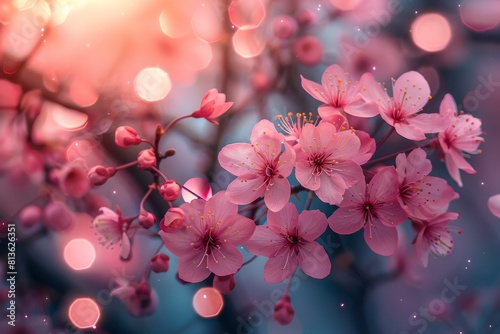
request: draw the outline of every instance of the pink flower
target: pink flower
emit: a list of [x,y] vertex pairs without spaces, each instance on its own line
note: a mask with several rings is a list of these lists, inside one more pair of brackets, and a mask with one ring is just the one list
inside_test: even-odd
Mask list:
[[161,253],[157,253],[159,254],[156,254],[151,258],[150,267],[152,271],[158,273],[163,272],[167,272],[169,268],[169,261],[170,259],[168,255]]
[[482,133],[481,127],[482,123],[481,120],[470,115],[461,114],[457,115],[457,108],[455,102],[450,94],[446,94],[440,106],[440,114],[451,122],[451,125],[438,134],[440,146],[444,153],[444,158],[449,174],[457,183],[461,188],[462,182],[459,170],[462,170],[469,174],[473,174],[477,171],[466,161],[464,152],[470,154],[477,154],[482,152],[477,148],[485,140],[480,136]]
[[229,274],[231,275],[222,276],[214,275],[213,283],[213,287],[220,291],[223,294],[228,294],[235,288],[236,284],[235,277],[234,279],[234,274]]
[[296,169],[295,172],[297,179],[303,187],[315,191],[316,195],[324,202],[334,205],[339,204],[346,189],[352,186],[363,178],[361,167],[351,160],[358,154],[360,147],[360,141],[353,131],[345,131],[337,132],[335,126],[326,122],[322,122],[316,127],[311,124],[306,124],[303,129],[299,139],[299,144],[294,147],[297,153]]
[[323,55],[323,45],[321,41],[317,38],[311,35],[307,35],[297,39],[293,46],[293,50],[298,60],[303,64],[307,66],[312,66],[316,65],[322,61]]
[[339,208],[329,217],[328,221],[331,228],[334,232],[341,234],[352,234],[365,227],[364,237],[367,244],[375,253],[386,256],[393,254],[397,247],[398,238],[396,226],[402,223],[408,218],[408,214],[400,205],[397,199],[398,185],[398,174],[393,166],[382,168],[371,180],[367,186],[365,181],[358,182],[355,186],[347,190],[344,196],[344,200],[340,203]]
[[138,162],[138,167],[142,169],[148,169],[152,167],[155,167],[157,163],[155,153],[154,151],[151,147],[150,149],[146,149],[139,152],[137,160]]
[[416,148],[406,157],[404,153],[398,155],[396,159],[396,168],[398,173],[399,187],[398,200],[402,207],[406,209],[411,218],[415,218],[426,219],[447,211],[451,200],[458,198],[458,194],[448,184],[444,179],[438,177],[428,176],[432,168],[430,160],[426,159],[426,152],[420,148]]
[[88,172],[88,176],[87,174],[89,180],[92,185],[97,186],[102,185],[107,182],[108,179],[116,174],[116,169],[112,167],[105,167],[101,165],[100,165],[92,167]]
[[144,228],[148,229],[152,227],[155,224],[156,220],[155,215],[147,211],[143,210],[141,210],[139,214],[138,221],[140,225]]
[[301,76],[302,87],[314,98],[325,103],[317,109],[323,120],[329,121],[332,116],[345,112],[354,116],[363,117],[372,117],[378,115],[379,111],[375,104],[369,104],[364,101],[359,94],[359,87],[357,82],[351,82],[347,73],[338,65],[335,64],[328,67],[323,73],[320,85]]
[[430,98],[430,89],[428,83],[422,75],[414,71],[403,73],[393,84],[393,97],[389,97],[386,91],[375,79],[371,73],[365,73],[360,80],[360,94],[366,102],[377,104],[382,118],[390,125],[394,127],[398,134],[410,140],[425,140],[425,133],[434,133],[445,130],[447,124],[446,119],[442,116],[438,114],[418,114],[426,104]]
[[180,186],[173,180],[167,180],[166,182],[162,184],[159,188],[159,192],[162,197],[163,197],[165,201],[176,201],[180,194]]
[[28,205],[21,210],[19,214],[19,221],[22,226],[29,228],[34,226],[38,223],[42,221],[43,217],[43,212],[41,208],[39,206],[35,205]]
[[77,159],[64,165],[57,174],[60,188],[67,195],[79,198],[83,197],[89,190],[90,186],[87,169],[84,165],[83,160]]
[[204,118],[211,122],[211,123],[218,124],[214,119],[218,118],[226,112],[233,104],[233,102],[226,102],[226,97],[224,93],[219,93],[217,89],[214,88],[207,91],[202,99],[200,108],[192,113],[191,117],[198,118]]
[[283,143],[285,151],[281,152],[283,137],[269,120],[261,120],[253,128],[250,140],[252,144],[242,143],[236,143],[225,146],[218,155],[219,162],[224,169],[237,176],[236,180],[230,183],[225,194],[231,202],[237,204],[248,204],[263,196],[266,206],[272,211],[278,211],[284,207],[288,201],[291,193],[291,189],[287,177],[291,174],[295,160],[295,153],[289,144]]
[[127,259],[130,254],[130,241],[127,232],[129,226],[129,222],[121,217],[121,215],[106,207],[101,207],[100,210],[101,214],[95,217],[92,222],[93,226],[98,234],[101,245],[108,247],[106,248],[112,247],[118,243],[121,245],[120,256],[123,259]]
[[178,275],[182,280],[193,283],[200,282],[209,276],[211,272],[219,276],[234,274],[241,266],[243,262],[243,257],[236,246],[248,240],[256,228],[252,220],[237,214],[237,205],[230,203],[226,198],[224,192],[219,192],[207,201],[197,199],[180,207],[185,213],[187,221],[180,229],[171,233],[158,232],[168,249],[179,257]]
[[53,201],[48,204],[44,209],[44,221],[46,226],[50,229],[57,231],[61,231],[68,228],[75,222],[75,218],[74,214],[68,207],[64,202],[57,201]]
[[309,211],[305,210],[299,215],[294,204],[289,203],[279,212],[269,212],[267,216],[268,220],[268,226],[257,226],[253,235],[244,245],[252,254],[269,258],[264,267],[264,280],[269,283],[278,283],[291,276],[299,264],[303,272],[314,278],[323,279],[330,273],[331,264],[327,254],[321,245],[315,241],[325,230],[327,226],[326,216],[318,210]]
[[160,227],[163,232],[169,233],[174,232],[179,229],[183,227],[185,220],[185,215],[184,211],[180,208],[170,208],[166,213],[160,223]]
[[355,135],[359,138],[360,142],[360,147],[359,151],[351,160],[360,165],[364,164],[370,160],[376,150],[376,144],[375,139],[371,138],[369,134],[363,131],[359,130],[354,130]]
[[125,148],[126,147],[140,144],[141,142],[141,137],[137,134],[136,130],[129,126],[121,126],[116,129],[115,134],[115,143],[117,146]]
[[307,118],[306,113],[296,113],[295,116],[296,120],[294,120],[293,114],[294,113],[290,112],[284,117],[278,114],[275,118],[279,121],[278,126],[282,131],[286,133],[285,138],[289,145],[294,145],[298,140],[302,131],[303,126],[310,123],[316,125],[318,121],[319,115],[315,120],[311,117],[314,115],[310,112]]
[[[447,212],[425,221],[416,220],[412,220],[413,226],[419,231],[414,241],[415,247],[415,254],[417,262],[426,268],[428,264],[428,257],[431,252],[436,255],[441,256],[447,255],[453,250],[453,239],[450,234],[450,230],[447,226],[450,221],[458,219],[459,215],[453,212]],[[459,235],[461,232],[459,229],[458,231]]]
[[142,280],[140,283],[126,281],[126,280],[119,278],[115,280],[118,285],[119,286],[111,291],[110,295],[116,297],[122,301],[131,315],[138,317],[152,314],[156,309],[158,305],[158,300],[157,293],[153,290],[151,288],[146,280]]
[[294,315],[294,311],[289,294],[287,292],[275,305],[273,312],[273,319],[277,321],[280,325],[288,325],[293,319]]

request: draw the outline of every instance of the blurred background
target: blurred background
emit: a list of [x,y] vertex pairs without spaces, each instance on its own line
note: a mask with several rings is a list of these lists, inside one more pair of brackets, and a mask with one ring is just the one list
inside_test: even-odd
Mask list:
[[[121,0],[0,0],[0,201],[2,274],[0,302],[4,311],[9,307],[8,226],[14,223],[16,234],[16,327],[8,326],[9,310],[0,320],[0,333],[317,333],[500,333],[500,265],[500,221],[487,208],[487,198],[500,192],[499,165],[500,87],[500,2],[493,0],[433,1],[387,0],[149,0],[145,1]],[[400,244],[396,255],[381,258],[367,247],[360,233],[340,237],[328,229],[320,239],[332,262],[332,273],[321,281],[299,274],[290,287],[295,316],[290,324],[282,327],[271,318],[272,308],[287,284],[265,284],[262,271],[266,259],[258,258],[238,271],[234,292],[224,296],[222,312],[213,318],[201,318],[193,308],[193,296],[199,288],[212,285],[211,277],[200,284],[183,284],[176,279],[177,259],[171,255],[169,272],[150,275],[149,282],[158,295],[158,309],[151,316],[131,317],[123,303],[109,295],[117,277],[138,281],[161,243],[154,230],[138,231],[133,240],[131,261],[120,261],[117,247],[108,249],[100,245],[91,223],[101,206],[120,207],[124,215],[135,216],[152,175],[134,168],[121,171],[104,185],[76,195],[55,182],[70,164],[118,166],[136,159],[139,147],[120,149],[114,143],[114,130],[121,125],[132,125],[144,139],[154,140],[156,126],[198,109],[205,91],[215,87],[235,104],[216,126],[202,119],[182,121],[161,139],[161,149],[175,148],[176,154],[160,166],[164,174],[182,184],[193,177],[207,178],[214,192],[224,189],[233,178],[218,165],[217,154],[228,143],[248,141],[254,123],[290,112],[316,112],[319,103],[301,89],[300,74],[318,83],[326,66],[339,63],[355,81],[367,70],[390,87],[390,80],[409,70],[418,70],[429,82],[433,96],[424,110],[437,113],[444,94],[453,94],[459,109],[481,119],[485,141],[481,146],[482,153],[468,159],[478,173],[470,175],[462,172],[463,184],[461,188],[450,178],[436,151],[428,154],[433,163],[432,175],[446,178],[460,196],[449,209],[461,215],[453,224],[463,232],[454,235],[455,245],[450,256],[430,258],[428,268],[422,268],[414,261],[412,243],[415,234],[409,223],[399,228]],[[94,329],[78,329],[68,316],[71,303],[78,298],[91,298],[101,312]],[[96,256],[89,268],[75,271],[63,257],[66,244],[76,238],[88,240]],[[410,142],[394,134],[375,156],[380,157],[411,146]],[[55,217],[52,222],[19,219],[24,207],[35,204],[45,210],[42,217]],[[169,207],[155,194],[147,199],[146,208],[160,218]],[[311,204],[329,216],[334,209],[316,200]],[[350,124],[370,132],[376,123]],[[46,208],[53,202],[61,206],[51,212]],[[242,249],[246,259],[252,257]]]

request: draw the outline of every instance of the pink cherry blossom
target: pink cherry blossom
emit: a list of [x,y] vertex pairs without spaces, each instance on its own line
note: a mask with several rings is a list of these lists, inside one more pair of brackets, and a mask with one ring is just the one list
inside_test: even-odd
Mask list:
[[466,114],[462,114],[458,115],[456,105],[454,99],[450,94],[446,94],[440,106],[440,114],[450,121],[451,125],[444,129],[438,135],[440,146],[443,151],[445,163],[450,176],[455,180],[461,188],[462,182],[460,174],[460,169],[469,174],[477,173],[475,170],[465,159],[466,154],[477,154],[482,152],[477,148],[485,140],[480,136],[482,133],[481,127],[482,123],[481,120],[470,115]]
[[161,220],[160,225],[161,230],[167,233],[173,232],[183,227],[185,220],[185,215],[184,211],[180,208],[174,208],[169,208],[165,214],[163,219]]
[[286,133],[285,139],[290,145],[294,145],[298,140],[302,131],[303,126],[310,123],[316,125],[318,121],[319,116],[314,120],[310,112],[307,117],[305,113],[296,113],[294,121],[294,114],[290,112],[284,117],[278,114],[275,118],[279,121],[278,126],[282,131]]
[[327,226],[326,216],[318,210],[304,210],[299,215],[294,204],[289,203],[279,212],[268,212],[268,226],[257,226],[253,235],[244,245],[252,254],[269,258],[264,267],[264,280],[269,283],[278,283],[291,276],[299,265],[303,272],[312,277],[320,279],[325,278],[330,272],[331,264],[327,254],[322,246],[316,240],[325,230]]
[[83,197],[88,191],[90,187],[90,183],[87,175],[88,171],[83,160],[81,159],[77,159],[67,163],[62,167],[58,173],[58,177],[59,185],[62,191],[67,195],[79,198]]
[[[447,212],[427,220],[412,220],[412,225],[419,231],[414,241],[415,249],[415,254],[417,262],[426,268],[428,264],[428,257],[430,253],[440,256],[448,255],[453,250],[453,242],[448,225],[450,221],[458,219],[459,215],[453,212]],[[459,235],[461,232],[459,229],[458,231]]]
[[487,202],[487,204],[488,208],[493,215],[499,218],[500,218],[500,194],[497,194],[490,197],[489,198]]
[[363,117],[372,117],[378,115],[379,111],[375,104],[366,103],[359,94],[359,86],[357,82],[352,82],[346,72],[339,65],[335,64],[328,67],[323,73],[320,85],[301,76],[302,87],[314,98],[325,103],[317,109],[323,120],[329,121],[332,116],[338,114],[345,112],[354,116]]
[[391,166],[380,169],[371,180],[367,186],[365,181],[358,182],[355,186],[347,190],[344,196],[344,200],[340,203],[339,208],[329,217],[328,221],[331,228],[334,232],[341,234],[352,234],[365,227],[364,237],[367,244],[375,253],[386,256],[393,254],[397,247],[398,237],[396,226],[402,223],[408,218],[408,214],[400,205],[397,199],[398,185],[398,175],[394,167]]
[[[234,204],[248,204],[263,196],[266,206],[272,211],[279,211],[285,206],[289,199],[291,190],[287,177],[291,174],[295,160],[295,153],[289,144],[283,142],[283,135],[279,134],[273,124],[267,120],[261,120],[253,128],[250,140],[252,144],[242,143],[236,143],[225,146],[218,155],[219,162],[224,169],[237,176],[236,180],[230,183],[226,192],[228,199]],[[281,152],[282,144],[286,150]]]
[[100,210],[101,214],[95,217],[92,222],[94,228],[99,236],[99,241],[102,245],[108,247],[106,248],[112,247],[116,244],[120,244],[120,257],[123,259],[127,259],[130,254],[130,242],[127,231],[130,224],[128,220],[122,218],[120,214],[106,207],[101,207]]
[[207,91],[202,99],[201,104],[199,109],[193,112],[191,116],[195,118],[205,118],[212,123],[219,124],[214,120],[224,114],[233,104],[233,102],[226,102],[226,95],[218,92],[218,90],[214,88]]
[[142,280],[141,282],[130,282],[119,277],[115,282],[119,285],[111,291],[110,295],[117,298],[124,303],[125,306],[131,315],[138,317],[152,314],[156,309],[158,305],[158,299],[156,291],[151,288],[146,280]]
[[181,279],[188,282],[200,282],[209,276],[212,271],[215,275],[223,276],[233,274],[240,268],[243,262],[243,257],[236,246],[248,240],[256,228],[252,220],[237,214],[237,205],[227,201],[224,192],[219,192],[207,201],[196,199],[189,203],[185,203],[180,207],[186,215],[186,222],[181,228],[171,233],[158,232],[168,250],[179,257],[179,263],[178,272]]
[[326,122],[322,122],[316,127],[311,124],[306,124],[303,128],[301,135],[299,139],[299,144],[294,147],[297,153],[296,170],[296,177],[302,186],[315,192],[319,199],[329,204],[336,205],[342,201],[342,196],[347,188],[351,187],[363,177],[361,167],[351,160],[358,154],[360,147],[360,141],[353,131],[345,131],[337,132],[335,126]]
[[360,94],[366,102],[374,103],[378,105],[381,117],[390,125],[394,127],[397,133],[406,138],[412,140],[425,140],[425,133],[435,133],[444,130],[448,124],[445,118],[437,113],[429,114],[418,114],[427,103],[430,98],[430,89],[428,83],[422,75],[414,71],[410,71],[401,75],[397,80],[393,81],[393,97],[389,97],[385,89],[375,79],[371,73],[365,73],[360,80]]
[[437,177],[429,176],[432,166],[430,160],[426,159],[426,154],[423,149],[418,148],[410,152],[407,158],[404,153],[398,155],[396,159],[396,168],[398,173],[399,187],[398,200],[402,207],[406,209],[410,217],[423,219],[430,218],[436,215],[447,211],[450,201],[460,197],[444,179]]
[[135,129],[129,126],[119,126],[115,131],[115,144],[120,147],[126,147],[140,144],[141,142],[141,138],[137,133]]

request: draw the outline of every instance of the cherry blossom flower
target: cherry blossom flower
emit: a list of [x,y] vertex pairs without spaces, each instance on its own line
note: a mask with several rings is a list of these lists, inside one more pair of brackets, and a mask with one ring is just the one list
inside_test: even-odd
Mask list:
[[364,227],[364,237],[367,244],[375,253],[386,256],[393,254],[397,247],[398,237],[396,226],[402,223],[408,218],[408,214],[400,205],[397,198],[398,186],[398,175],[394,167],[391,166],[380,169],[371,180],[367,186],[365,181],[358,182],[355,186],[347,190],[344,196],[344,200],[340,203],[339,208],[329,217],[328,221],[331,228],[334,232],[341,234],[352,234]]
[[412,140],[425,140],[425,133],[434,133],[442,131],[446,128],[448,123],[444,117],[436,113],[430,114],[418,114],[427,103],[430,98],[430,89],[428,83],[422,75],[414,71],[410,71],[401,75],[397,80],[393,81],[393,97],[389,97],[386,91],[375,79],[371,73],[365,73],[360,80],[360,89],[359,93],[366,102],[377,104],[382,118],[390,125],[393,126],[397,133],[406,138]]
[[127,259],[130,254],[130,241],[127,232],[130,222],[126,219],[122,218],[117,208],[118,213],[106,207],[101,207],[100,210],[101,214],[95,217],[92,222],[93,226],[98,234],[100,243],[108,248],[113,246],[118,243],[120,244],[120,257],[123,259]]
[[233,104],[233,102],[226,102],[226,95],[218,92],[218,90],[214,88],[207,91],[202,99],[201,104],[199,109],[193,112],[191,116],[195,118],[204,118],[210,122],[215,124],[219,124],[214,120],[224,114]]
[[158,299],[156,291],[151,288],[146,280],[137,283],[135,282],[130,282],[121,278],[116,279],[118,287],[113,289],[110,294],[112,297],[116,297],[122,301],[131,315],[138,317],[152,314],[156,309],[158,305]]
[[351,187],[363,177],[362,168],[351,159],[358,154],[360,147],[360,141],[353,131],[345,131],[337,132],[335,126],[326,122],[322,122],[316,127],[311,124],[306,124],[303,128],[301,135],[299,139],[299,144],[294,147],[297,153],[297,157],[295,175],[302,186],[315,192],[319,199],[329,204],[336,205],[342,201],[342,196],[347,188]]
[[423,149],[418,148],[410,152],[407,158],[404,153],[398,155],[396,159],[396,168],[398,173],[399,187],[398,200],[402,207],[406,209],[410,217],[423,219],[430,218],[436,215],[447,211],[450,201],[460,197],[444,179],[438,177],[428,176],[432,168],[431,160],[426,159],[426,154]]
[[458,115],[456,105],[454,99],[450,94],[446,94],[440,106],[440,114],[444,117],[450,120],[451,125],[438,134],[439,142],[441,149],[443,150],[445,163],[450,176],[455,180],[460,187],[463,186],[459,170],[462,170],[468,174],[472,174],[476,173],[475,169],[466,161],[464,152],[468,154],[477,154],[482,152],[477,148],[485,140],[480,136],[482,133],[481,127],[482,123],[481,120],[470,115],[466,114],[462,114]]
[[293,46],[293,50],[296,57],[301,63],[307,66],[313,66],[321,62],[323,55],[323,45],[321,41],[316,37],[311,35],[307,35],[301,37],[296,40]]
[[185,215],[184,211],[180,208],[169,208],[165,214],[163,219],[161,220],[160,225],[161,230],[167,233],[173,232],[183,227],[185,220]]
[[[412,220],[412,225],[419,231],[414,241],[415,249],[415,254],[417,262],[426,268],[428,264],[428,258],[430,253],[440,256],[448,255],[453,250],[453,242],[448,225],[450,221],[458,219],[459,215],[453,212],[447,212],[424,221],[420,220]],[[459,235],[461,232],[459,229],[458,231]]]
[[88,176],[87,177],[88,172],[82,159],[76,159],[76,160],[66,163],[59,171],[57,175],[58,177],[59,185],[62,191],[67,195],[79,198],[83,197],[88,191],[90,187]]
[[322,246],[314,240],[324,232],[327,226],[326,216],[318,210],[304,210],[299,215],[294,204],[289,203],[279,212],[269,212],[267,216],[268,220],[268,226],[257,226],[253,235],[244,245],[252,254],[269,258],[264,267],[264,280],[269,283],[278,283],[291,276],[299,265],[304,273],[314,278],[323,279],[330,273],[331,264],[327,254]]
[[243,257],[236,246],[248,240],[256,228],[252,220],[237,214],[237,205],[227,201],[224,192],[219,192],[207,201],[196,199],[189,203],[185,203],[180,207],[186,215],[186,222],[181,228],[171,233],[158,232],[168,250],[179,257],[179,263],[178,272],[181,279],[188,282],[200,282],[209,276],[211,272],[219,276],[234,274],[241,266],[243,262]]
[[291,303],[291,299],[288,293],[285,293],[281,299],[276,303],[273,312],[273,319],[277,321],[280,325],[287,325],[293,320],[294,314],[294,309]]
[[359,94],[359,87],[357,82],[351,82],[347,73],[339,65],[335,64],[328,67],[323,73],[321,81],[321,85],[307,79],[301,76],[302,87],[314,98],[324,103],[318,110],[319,114],[323,120],[329,121],[333,115],[340,114],[344,112],[359,117],[372,117],[378,115],[379,111],[375,104],[366,103]]
[[115,131],[115,143],[117,146],[125,148],[126,147],[140,144],[141,142],[141,138],[137,133],[135,129],[129,126],[119,126]]
[[284,117],[278,114],[275,118],[279,121],[278,126],[282,131],[286,133],[285,139],[290,145],[294,145],[298,140],[302,131],[303,126],[310,123],[316,125],[318,121],[319,116],[318,115],[315,121],[312,117],[312,113],[309,113],[307,117],[305,113],[296,113],[295,116],[296,120],[294,120],[293,113],[290,112]]
[[236,143],[225,146],[219,154],[218,159],[222,167],[238,177],[227,187],[226,195],[231,202],[237,204],[248,204],[262,196],[267,207],[272,211],[278,211],[284,207],[288,201],[291,193],[291,189],[287,177],[291,174],[295,160],[295,152],[288,143],[283,143],[285,150],[281,152],[282,143],[284,139],[282,135],[278,133],[274,125],[269,120],[261,120],[253,128],[250,140],[252,144],[244,143]]

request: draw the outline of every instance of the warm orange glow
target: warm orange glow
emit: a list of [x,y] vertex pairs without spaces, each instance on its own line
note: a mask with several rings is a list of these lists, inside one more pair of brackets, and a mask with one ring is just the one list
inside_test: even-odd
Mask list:
[[233,0],[228,8],[228,14],[232,24],[239,28],[254,28],[259,26],[262,22],[266,14],[266,10],[262,0]]
[[223,299],[221,293],[217,289],[210,287],[206,287],[198,290],[195,294],[193,298],[193,306],[197,314],[205,318],[213,317],[217,316],[220,312],[223,306]]
[[435,52],[440,51],[446,48],[450,41],[452,36],[452,33],[450,25],[447,19],[441,15],[436,13],[430,13],[419,16],[412,24],[411,29],[411,33],[413,41],[419,48],[429,52]]
[[358,0],[330,0],[331,4],[338,9],[343,11],[347,11],[355,9],[359,4],[362,1]]
[[182,15],[180,15],[174,11],[170,10],[166,10],[161,13],[159,20],[161,29],[163,33],[170,37],[174,38],[178,38],[183,36],[189,33],[190,29],[189,21]]
[[245,58],[250,58],[258,56],[263,50],[265,46],[265,40],[257,29],[238,29],[234,34],[232,39],[233,47],[236,53]]
[[97,92],[88,86],[82,83],[77,81],[73,81],[73,82],[69,88],[69,94],[73,102],[82,107],[87,107],[92,105],[97,101],[99,96]]
[[81,270],[90,268],[95,259],[96,254],[94,247],[88,240],[84,239],[73,239],[68,243],[64,249],[63,255],[66,262],[72,269],[77,270]]
[[137,75],[134,80],[134,89],[138,97],[148,102],[159,101],[166,97],[170,90],[172,86],[171,81],[167,73],[161,69],[154,67],[146,68],[140,71]]
[[67,130],[75,130],[83,128],[87,124],[88,120],[88,115],[84,114],[84,113],[69,109],[55,104],[50,104],[50,114],[55,123],[61,127]]
[[94,327],[98,320],[100,316],[100,312],[99,307],[95,301],[89,298],[77,298],[70,306],[68,312],[68,316],[71,321],[76,327],[81,328],[87,328]]
[[14,6],[20,10],[26,10],[33,7],[37,1],[38,0],[14,0],[13,3]]

